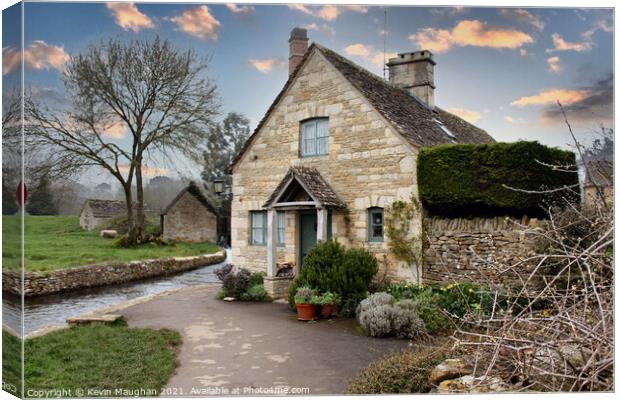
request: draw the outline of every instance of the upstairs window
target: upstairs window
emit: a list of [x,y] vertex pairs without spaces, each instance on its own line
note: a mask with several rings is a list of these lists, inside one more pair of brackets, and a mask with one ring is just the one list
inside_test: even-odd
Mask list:
[[383,209],[378,207],[368,208],[368,238],[369,242],[384,242],[384,216]]
[[306,157],[323,155],[327,155],[329,151],[329,119],[325,118],[316,118],[318,119],[313,119],[302,122],[301,127],[301,141],[300,145],[302,157]]

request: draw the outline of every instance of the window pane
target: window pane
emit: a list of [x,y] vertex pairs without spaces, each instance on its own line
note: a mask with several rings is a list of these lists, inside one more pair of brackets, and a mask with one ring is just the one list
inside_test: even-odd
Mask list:
[[285,242],[285,212],[281,212],[277,214],[278,244],[284,244]]
[[328,140],[330,140],[326,137],[324,138],[322,138],[318,139],[318,149],[317,154],[321,154],[324,155],[328,154]]
[[382,238],[383,236],[383,227],[381,226],[373,226],[372,234],[374,238]]
[[302,155],[314,155],[316,152],[316,125],[315,121],[308,121],[302,124]]
[[320,138],[329,137],[329,128],[328,124],[329,120],[325,119],[320,119],[322,120],[317,120],[317,137]]
[[383,217],[382,213],[376,212],[374,213],[373,214],[373,224],[380,225],[383,223]]

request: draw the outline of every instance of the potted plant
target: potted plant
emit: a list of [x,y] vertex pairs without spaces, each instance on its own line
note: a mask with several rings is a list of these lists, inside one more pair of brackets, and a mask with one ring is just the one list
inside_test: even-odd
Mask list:
[[298,315],[298,320],[307,321],[314,320],[316,316],[316,305],[311,303],[312,298],[315,296],[315,291],[307,286],[301,286],[297,291],[295,295],[295,303]]
[[321,306],[320,313],[320,318],[330,318],[334,312],[336,306],[340,300],[339,294],[328,291],[319,296],[317,303]]

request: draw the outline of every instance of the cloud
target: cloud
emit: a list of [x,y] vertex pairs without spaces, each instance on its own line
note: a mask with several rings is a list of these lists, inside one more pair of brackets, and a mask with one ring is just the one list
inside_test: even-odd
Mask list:
[[153,28],[154,24],[150,17],[139,11],[137,7],[132,3],[122,3],[107,3],[106,5],[114,14],[117,25],[118,25],[125,30],[130,30],[134,32],[138,32],[142,29],[149,28]]
[[514,29],[495,27],[491,27],[487,24],[478,20],[462,20],[452,30],[438,29],[428,27],[418,30],[418,32],[409,36],[410,40],[416,42],[422,48],[430,50],[439,53],[446,52],[455,46],[462,47],[468,46],[498,48],[505,48],[514,49],[519,48],[525,44],[533,43],[534,39],[528,34]]
[[351,56],[368,57],[372,51],[372,47],[362,44],[357,43],[359,44],[354,44],[347,46],[344,50],[347,55]]
[[270,73],[273,70],[277,68],[283,68],[287,67],[288,63],[284,59],[275,57],[277,58],[259,59],[249,59],[248,64],[255,68],[260,72],[266,74]]
[[469,110],[461,108],[448,108],[447,111],[460,117],[468,122],[473,123],[471,124],[475,123],[481,119],[481,113],[476,111]]
[[218,40],[217,30],[221,24],[210,12],[207,6],[204,5],[199,7],[187,9],[180,15],[170,19],[179,26],[180,30],[192,36],[207,40]]
[[109,138],[116,139],[122,139],[128,134],[128,130],[126,124],[122,122],[117,122],[103,128],[103,132],[102,136],[105,136]]
[[553,42],[554,48],[545,50],[549,53],[560,51],[570,51],[583,52],[591,50],[592,46],[592,43],[588,41],[578,42],[569,42],[564,39],[561,35],[557,33],[553,33],[551,36]]
[[[170,169],[162,167],[150,167],[143,164],[142,169],[142,175],[146,177],[162,176],[166,176],[170,174]],[[129,165],[119,165],[119,169],[121,173],[127,174],[129,170]]]
[[226,6],[229,10],[235,14],[246,15],[251,15],[255,14],[255,7],[247,5],[243,6],[238,6],[237,4],[233,3],[227,3]]
[[21,52],[12,46],[6,46],[8,47],[3,47],[2,52],[2,74],[5,75],[9,74],[21,66]]
[[[560,100],[567,115],[569,121],[589,122],[596,123],[607,122],[613,120],[613,95],[614,83],[613,74],[609,73],[606,77],[595,82],[579,90],[582,94],[571,101],[567,102]],[[558,122],[563,121],[563,117],[558,107],[554,104],[550,104],[541,111],[541,116],[544,120]]]
[[521,56],[524,57],[526,57],[528,55],[528,51],[525,49],[521,48],[519,51]]
[[304,28],[308,30],[314,30],[318,32],[321,32],[332,38],[335,36],[336,32],[334,28],[326,24],[323,24],[319,25],[315,23],[311,23],[304,26]]
[[560,58],[557,56],[552,56],[554,57],[550,57],[547,59],[548,69],[550,72],[557,73],[561,71],[562,67],[560,63]]
[[[35,40],[25,49],[23,54],[25,67],[36,70],[40,70],[55,69],[59,71],[64,71],[65,64],[69,61],[70,57],[62,46],[58,46],[50,45],[41,40]],[[9,74],[21,66],[21,62],[20,51],[12,46],[7,46],[2,49],[3,62],[2,69],[2,74],[5,75]]]
[[368,6],[352,5],[346,5],[338,6],[330,5],[316,6],[300,4],[288,4],[289,8],[306,14],[315,17],[328,21],[334,21],[342,12],[347,11],[361,13],[368,13]]
[[525,9],[515,8],[508,8],[506,9],[501,9],[499,13],[503,16],[510,19],[533,26],[537,31],[543,31],[545,26],[545,22],[539,17],[533,14],[529,11]]
[[430,13],[434,15],[443,17],[444,16],[454,17],[455,16],[463,13],[467,11],[467,9],[463,6],[453,6],[451,7],[438,7],[430,9]]
[[581,101],[588,96],[588,92],[586,90],[578,89],[547,89],[541,91],[535,95],[522,97],[510,103],[512,106],[523,107],[531,105],[541,105],[556,104],[557,100],[564,104],[570,104]]
[[514,118],[509,115],[508,115],[504,117],[504,119],[505,121],[512,124],[527,124],[527,121],[521,118]]
[[345,47],[344,52],[348,55],[353,57],[357,57],[366,61],[370,63],[375,66],[382,67],[384,66],[384,59],[386,61],[397,56],[397,53],[391,52],[386,52],[385,57],[383,51],[374,50],[374,46],[357,43]]

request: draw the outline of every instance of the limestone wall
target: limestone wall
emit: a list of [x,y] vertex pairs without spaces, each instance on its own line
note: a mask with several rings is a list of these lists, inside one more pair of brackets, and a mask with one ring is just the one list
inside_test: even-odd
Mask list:
[[[367,243],[367,209],[374,206],[385,207],[398,199],[407,200],[416,191],[415,150],[389,127],[380,116],[354,88],[319,54],[313,54],[254,140],[252,145],[233,169],[233,197],[231,219],[232,258],[235,265],[253,270],[266,270],[267,255],[266,246],[250,246],[249,211],[259,210],[292,165],[315,166],[347,206],[348,215],[335,211],[332,218],[332,235],[347,246],[367,247],[379,256],[387,252],[387,243]],[[299,154],[300,122],[312,117],[329,117],[329,155],[301,158]],[[278,262],[297,262],[298,222],[296,213],[292,211],[286,215],[286,246],[277,249]],[[417,230],[421,224],[415,223]]]
[[[214,254],[185,257],[173,257],[169,258],[126,262],[102,263],[54,271],[48,273],[26,272],[24,278],[25,296],[38,296],[112,284],[116,284],[159,276],[170,275],[208,265],[219,263],[225,261],[225,253],[222,251]],[[3,271],[2,275],[3,291],[16,295],[21,295],[21,272],[11,271]]]
[[424,282],[435,282],[448,283],[462,281],[475,281],[482,278],[492,281],[497,278],[491,269],[486,268],[489,262],[497,261],[507,264],[513,264],[525,258],[534,254],[535,237],[531,230],[540,226],[540,221],[532,219],[517,220],[497,217],[495,218],[453,219],[431,218],[425,219],[425,224],[427,239],[425,246],[424,262],[422,276]]
[[216,243],[218,239],[217,234],[217,216],[211,212],[197,199],[190,192],[185,192],[164,217],[164,223],[163,236],[165,240],[175,240],[191,242],[208,242]]

